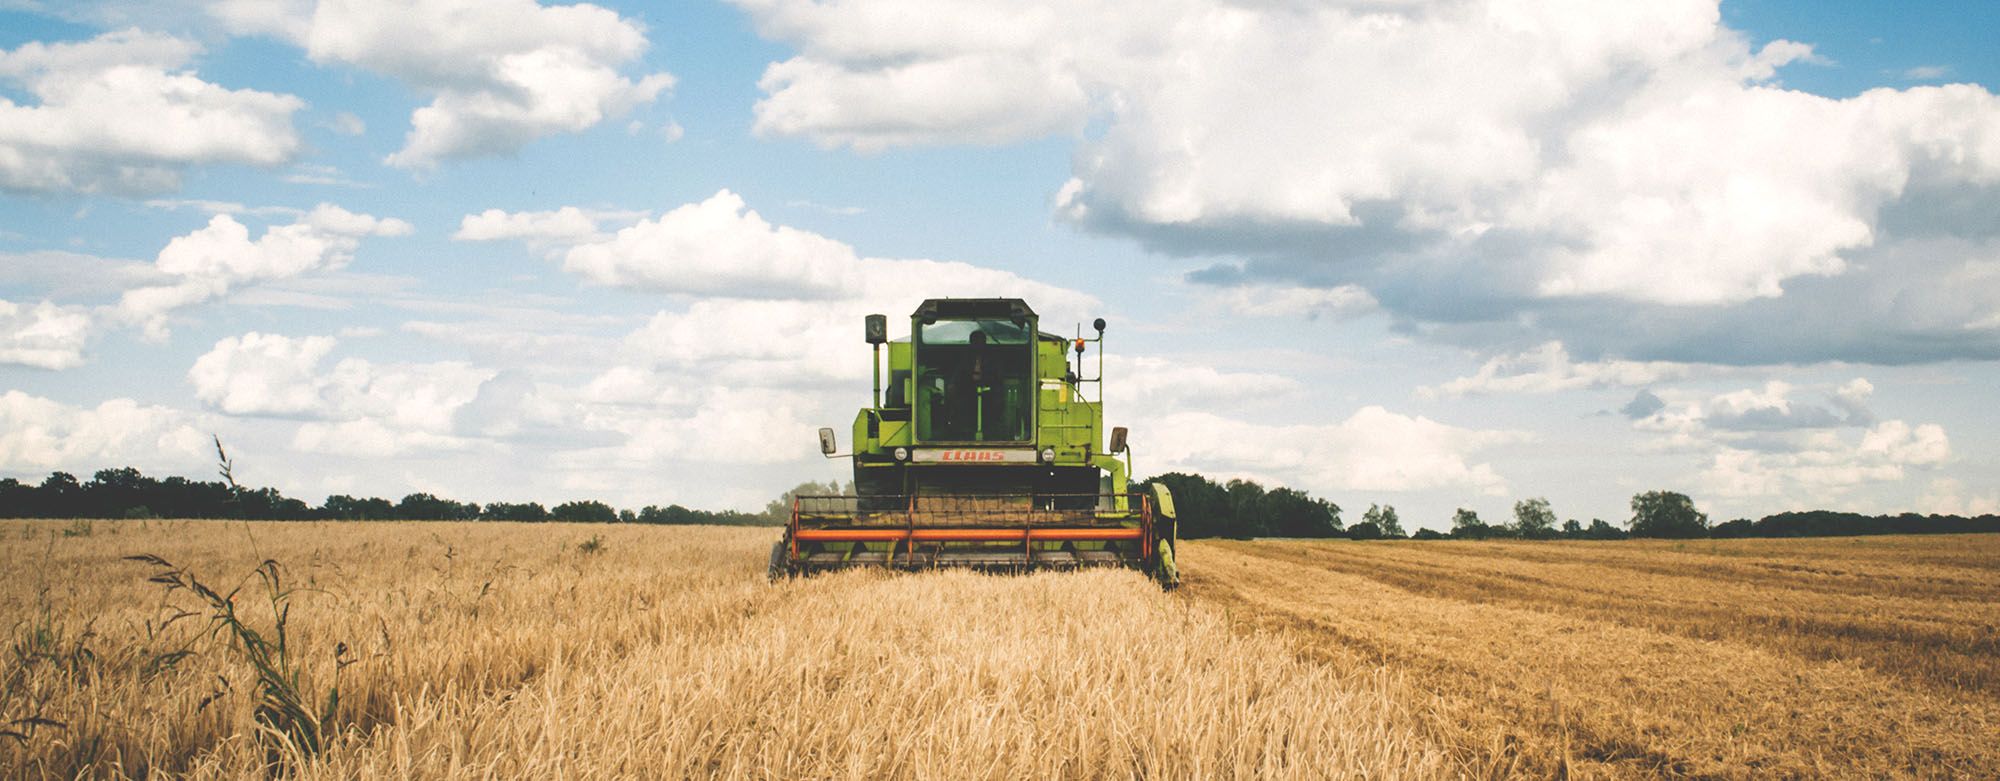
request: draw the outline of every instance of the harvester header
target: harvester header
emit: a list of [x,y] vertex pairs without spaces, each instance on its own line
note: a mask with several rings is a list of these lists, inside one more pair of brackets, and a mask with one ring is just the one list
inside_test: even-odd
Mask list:
[[[785,537],[772,551],[771,576],[855,566],[922,568],[954,566],[1008,571],[1093,566],[1123,566],[1147,571],[1169,588],[1179,580],[1174,561],[1176,529],[1171,497],[1162,486],[1135,492],[1129,482],[1131,454],[1125,428],[1112,428],[1106,442],[1102,406],[1104,319],[1093,322],[1094,337],[1067,337],[1041,331],[1038,314],[1022,299],[1002,298],[928,299],[911,314],[908,337],[891,340],[885,315],[868,315],[863,334],[873,353],[873,398],[853,420],[851,453],[839,454],[836,432],[823,427],[818,436],[824,455],[853,460],[854,496],[797,496]],[[1087,368],[1085,357],[1095,344],[1096,364]]]

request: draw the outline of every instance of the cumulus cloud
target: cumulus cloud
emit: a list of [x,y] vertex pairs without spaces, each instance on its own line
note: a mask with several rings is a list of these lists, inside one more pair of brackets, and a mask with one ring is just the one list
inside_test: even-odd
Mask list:
[[54,370],[72,368],[83,363],[83,352],[90,336],[92,320],[85,308],[60,306],[45,300],[33,306],[0,299],[0,364],[14,364]]
[[1470,489],[1489,495],[1505,495],[1506,482],[1489,463],[1472,463],[1472,455],[1482,449],[1527,438],[1519,432],[1467,430],[1420,417],[1407,416],[1369,405],[1336,424],[1259,425],[1204,412],[1178,412],[1148,421],[1145,456],[1162,471],[1197,468],[1206,473],[1255,477],[1316,491],[1417,491],[1437,489]]
[[[1239,407],[1249,402],[1262,401],[1298,393],[1304,389],[1301,383],[1289,377],[1271,373],[1227,371],[1190,360],[1165,356],[1113,355],[1104,360],[1108,399],[1124,410],[1142,410],[1155,415],[1175,411]],[[1085,376],[1095,374],[1094,362],[1086,360]]]
[[[924,26],[895,23],[915,12],[905,0],[742,0],[761,32],[798,50],[766,71],[758,129],[863,149],[914,143],[974,143],[1076,132],[1073,178],[1058,190],[1057,213],[1088,227],[1131,235],[1169,253],[1237,255],[1243,274],[1198,276],[1197,281],[1362,288],[1395,315],[1422,321],[1522,322],[1513,348],[1558,339],[1636,358],[1732,353],[1731,362],[1817,360],[1813,352],[1879,359],[1893,345],[1957,357],[2000,349],[1992,334],[1954,336],[2000,286],[1930,286],[1931,269],[1910,268],[1898,246],[1939,232],[1988,233],[2000,191],[2000,98],[1973,84],[1878,90],[1832,99],[1780,87],[1781,68],[1814,59],[1810,45],[1778,40],[1757,48],[1723,25],[1716,0],[1541,5],[1485,0],[1381,4],[1248,4],[1219,1],[1033,3],[998,12],[973,3],[923,10]],[[1806,297],[1782,310],[1834,308],[1886,280],[1951,303],[1913,324],[1870,306],[1847,320],[1814,311],[1827,327],[1783,345],[1671,337],[1677,310],[1696,323],[1725,314],[1779,323],[1789,313],[1758,302]],[[1944,218],[1921,235],[1896,222],[1899,209],[1942,196],[1967,203]],[[1493,329],[1439,330],[1439,338],[1494,341]],[[1863,275],[1868,283],[1815,285]],[[1951,262],[1993,256],[1950,254]]]
[[197,399],[217,410],[232,415],[284,417],[305,419],[292,443],[299,450],[357,455],[384,455],[412,450],[463,446],[454,422],[457,412],[471,402],[494,372],[459,362],[376,364],[360,358],[343,358],[329,368],[323,364],[339,342],[326,336],[290,337],[252,332],[219,340],[211,350],[197,359],[187,374]]
[[1931,481],[1918,501],[1915,509],[1919,512],[1970,516],[2000,514],[2000,492],[1990,491],[1983,494],[1975,493],[1960,480],[1949,478],[1938,478]]
[[1214,296],[1225,309],[1234,314],[1257,317],[1282,317],[1315,319],[1321,316],[1342,317],[1364,313],[1376,309],[1377,303],[1371,294],[1360,286],[1349,284],[1328,288],[1272,285],[1230,285],[1215,291]]
[[863,257],[845,243],[812,232],[768,222],[733,193],[725,189],[704,201],[679,206],[656,218],[643,218],[608,235],[597,232],[603,218],[569,206],[554,211],[509,213],[494,209],[464,218],[459,239],[518,239],[538,247],[554,247],[565,269],[595,283],[663,293],[701,296],[683,308],[658,312],[624,340],[633,371],[667,369],[739,384],[792,387],[859,376],[866,354],[853,349],[864,314],[911,312],[924,298],[1013,296],[1028,299],[1049,322],[1086,317],[1097,304],[1095,297],[1007,272],[957,262]]
[[572,206],[567,206],[551,211],[506,212],[499,209],[489,209],[478,214],[463,216],[459,230],[451,238],[462,241],[490,241],[509,240],[524,241],[536,246],[569,246],[601,238],[600,225],[605,216]]
[[144,469],[165,470],[189,469],[209,463],[213,453],[208,435],[197,429],[191,416],[171,408],[141,404],[130,399],[113,399],[92,407],[74,406],[12,389],[0,394],[0,470],[24,474],[57,469],[81,470],[112,465],[130,465]]
[[289,225],[269,227],[254,241],[247,227],[228,214],[216,214],[206,227],[174,239],[156,256],[155,268],[173,282],[130,289],[122,295],[113,313],[122,320],[140,325],[151,338],[161,339],[167,335],[166,319],[173,311],[225,295],[234,288],[253,283],[297,277],[311,272],[342,267],[350,261],[362,237],[407,235],[414,229],[405,221],[354,213],[330,204],[322,204]]
[[187,67],[202,50],[195,42],[133,29],[107,33],[84,42],[30,43],[0,54],[0,82],[16,86],[35,100],[27,106],[0,96],[0,190],[39,193],[62,192],[144,194],[177,190],[183,171],[194,165],[233,163],[272,166],[293,160],[300,143],[291,118],[305,104],[296,97],[253,90],[232,90],[200,79]]
[[1667,380],[1683,378],[1699,372],[1703,367],[1667,362],[1642,362],[1612,359],[1596,361],[1575,361],[1561,342],[1552,341],[1525,352],[1495,357],[1486,361],[1474,375],[1456,378],[1438,386],[1421,388],[1419,394],[1429,398],[1502,393],[1549,393],[1575,389],[1643,386]]
[[1744,389],[1671,403],[1634,422],[1634,428],[1657,434],[1657,447],[1697,454],[1703,461],[1698,478],[1707,489],[1721,496],[1738,499],[1787,500],[1804,504],[1821,503],[1866,484],[1903,482],[1910,469],[1933,470],[1952,458],[1949,438],[1941,426],[1929,423],[1913,425],[1901,420],[1877,420],[1865,404],[1874,387],[1866,379],[1856,378],[1825,393],[1823,404],[1796,398],[1798,387],[1774,379],[1761,388]]
[[581,131],[654,100],[675,81],[669,73],[624,76],[620,71],[641,56],[648,46],[642,24],[591,4],[543,6],[531,0],[423,0],[417,3],[382,0],[216,0],[209,11],[234,32],[272,35],[299,45],[314,62],[347,64],[391,76],[432,97],[431,103],[414,111],[403,149],[388,156],[386,163],[405,168],[426,168],[445,160],[513,153],[538,137]]

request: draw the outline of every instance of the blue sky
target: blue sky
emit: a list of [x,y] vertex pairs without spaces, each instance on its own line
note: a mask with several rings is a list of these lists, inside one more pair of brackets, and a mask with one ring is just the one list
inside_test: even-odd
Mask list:
[[567,500],[751,508],[798,481],[842,476],[816,453],[812,428],[845,425],[868,392],[861,314],[903,315],[926,295],[1024,295],[1055,324],[1110,319],[1110,422],[1130,426],[1140,474],[1176,468],[1303,487],[1351,509],[1391,502],[1414,524],[1442,528],[1458,506],[1498,520],[1522,497],[1548,496],[1560,517],[1623,519],[1633,492],[1680,489],[1718,519],[1818,507],[1875,512],[2000,511],[2000,457],[1989,400],[2000,376],[2000,63],[1989,43],[2000,22],[1991,4],[1770,3],[1532,4],[1476,1],[1257,8],[1216,2],[1025,4],[755,1],[666,5],[251,0],[49,3],[0,5],[0,476],[29,478],[129,464],[153,473],[205,474],[210,432],[231,444],[242,476],[304,498],[431,491],[473,501]]

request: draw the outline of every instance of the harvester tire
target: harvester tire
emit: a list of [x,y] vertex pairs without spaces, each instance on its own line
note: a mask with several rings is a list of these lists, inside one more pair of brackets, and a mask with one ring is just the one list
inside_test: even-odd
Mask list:
[[767,573],[768,579],[774,582],[791,574],[787,559],[786,543],[782,540],[773,544],[770,555]]
[[1174,556],[1174,548],[1170,541],[1163,540],[1159,542],[1155,576],[1163,590],[1170,591],[1176,588],[1179,584],[1179,578],[1178,571]]

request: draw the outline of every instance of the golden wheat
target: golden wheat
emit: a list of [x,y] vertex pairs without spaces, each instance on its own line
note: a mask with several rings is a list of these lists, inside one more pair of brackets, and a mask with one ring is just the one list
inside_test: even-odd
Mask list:
[[[1109,571],[1013,578],[950,573],[903,577],[864,572],[767,584],[761,571],[773,530],[502,524],[259,524],[159,521],[96,524],[91,535],[62,536],[62,523],[0,525],[0,616],[12,629],[0,716],[20,738],[0,738],[0,773],[8,776],[245,775],[281,770],[304,777],[1249,777],[1432,777],[1450,771],[1397,677],[1375,665],[1336,666],[1299,658],[1277,639],[1238,632],[1215,612],[1159,591],[1135,573]],[[208,635],[212,612],[188,590],[146,580],[171,565],[222,595],[243,584],[231,606],[265,641],[276,637],[268,584],[251,576],[266,559],[278,561],[289,608],[284,655],[298,672],[295,694],[313,710],[338,690],[319,751],[259,709],[265,684],[228,635]],[[192,654],[162,666],[178,648]]]
[[1197,543],[1183,551],[1189,598],[1226,610],[1242,626],[1276,630],[1304,654],[1345,668],[1378,664],[1406,675],[1426,716],[1428,736],[1451,751],[1456,766],[1472,775],[1788,777],[1994,777],[2000,770],[2000,656],[1994,645],[2000,622],[2000,537],[1934,537],[1812,540],[1580,543],[1373,543],[1273,541]]

